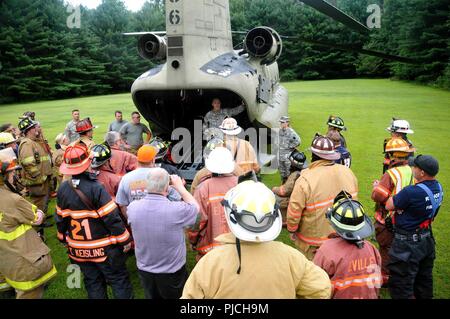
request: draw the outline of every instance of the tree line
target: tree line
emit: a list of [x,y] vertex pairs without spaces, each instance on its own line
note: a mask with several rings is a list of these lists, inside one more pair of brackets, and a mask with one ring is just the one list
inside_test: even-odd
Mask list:
[[[298,1],[290,0],[230,0],[231,21],[233,30],[249,30],[258,25],[268,25],[281,34],[291,37],[283,41],[283,53],[279,61],[281,76],[283,81],[365,77],[390,77],[450,88],[449,45],[450,11],[448,0],[329,0],[351,16],[364,23],[369,15],[367,8],[369,4],[377,4],[381,9],[381,28],[372,30],[369,36],[361,35],[332,20]],[[130,12],[120,0],[105,0],[95,9],[80,8],[80,27],[68,27],[68,18],[71,14],[63,0],[3,0],[0,4],[0,103],[4,103],[105,94],[129,91],[134,79],[151,67],[152,63],[139,57],[136,47],[136,38],[123,36],[122,32],[165,30],[164,0],[148,0],[139,12]],[[418,59],[422,63],[414,65],[391,62],[350,52],[315,46],[302,41],[303,38],[347,45],[364,46],[371,49]],[[234,44],[242,43],[243,35],[234,35]]]

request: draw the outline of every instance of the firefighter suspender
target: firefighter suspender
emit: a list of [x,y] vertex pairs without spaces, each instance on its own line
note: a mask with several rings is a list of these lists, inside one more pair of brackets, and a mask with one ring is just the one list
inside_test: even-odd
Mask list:
[[430,218],[428,219],[433,219],[435,215],[437,210],[440,206],[442,202],[443,193],[441,184],[438,183],[439,191],[439,196],[437,200],[435,199],[434,195],[428,186],[427,186],[422,183],[420,183],[416,185],[421,188],[421,189],[425,191],[432,205],[432,211],[428,217]]

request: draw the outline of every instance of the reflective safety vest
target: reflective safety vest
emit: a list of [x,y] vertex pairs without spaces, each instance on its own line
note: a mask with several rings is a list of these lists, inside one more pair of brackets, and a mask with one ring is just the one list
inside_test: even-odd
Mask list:
[[[387,171],[392,181],[394,186],[391,192],[390,197],[391,197],[397,194],[404,188],[411,185],[414,185],[414,179],[411,167],[407,165],[401,166],[392,168]],[[384,225],[384,219],[377,212],[376,219]],[[389,211],[387,216],[393,216],[394,211]]]

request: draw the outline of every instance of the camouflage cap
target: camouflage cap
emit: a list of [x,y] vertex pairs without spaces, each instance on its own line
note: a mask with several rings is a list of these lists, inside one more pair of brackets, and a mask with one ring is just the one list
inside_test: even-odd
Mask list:
[[280,123],[286,123],[290,121],[290,117],[288,116],[281,116],[279,120]]

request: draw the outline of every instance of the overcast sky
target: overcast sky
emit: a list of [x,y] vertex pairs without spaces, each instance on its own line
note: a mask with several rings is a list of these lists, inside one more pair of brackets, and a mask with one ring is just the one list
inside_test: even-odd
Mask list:
[[[77,5],[81,4],[86,7],[91,8],[96,8],[103,1],[99,0],[65,0],[65,3],[69,3],[76,6]],[[122,0],[125,4],[128,9],[132,11],[138,11],[146,1],[147,0]]]

